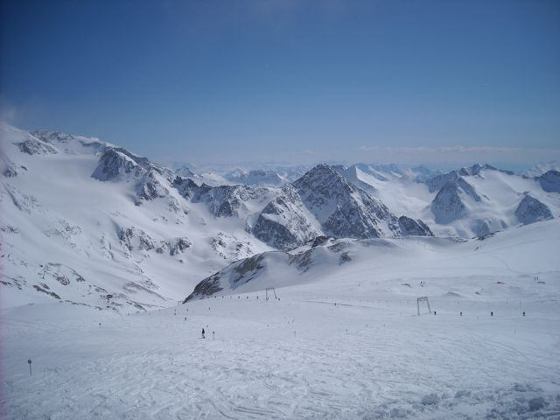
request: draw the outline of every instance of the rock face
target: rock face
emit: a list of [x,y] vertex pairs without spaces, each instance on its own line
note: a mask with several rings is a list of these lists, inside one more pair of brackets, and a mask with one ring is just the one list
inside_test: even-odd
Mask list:
[[151,250],[155,248],[155,244],[152,238],[145,232],[141,229],[134,227],[130,227],[128,228],[118,228],[117,235],[122,244],[130,251],[135,250],[143,250],[147,251]]
[[550,170],[536,178],[544,191],[550,192],[554,192],[559,193],[560,191],[560,172],[555,170]]
[[445,224],[461,218],[466,215],[467,210],[459,194],[459,188],[456,182],[451,181],[445,184],[440,190],[432,202],[431,209],[434,215],[436,223],[441,224]]
[[162,176],[154,170],[150,169],[141,179],[136,186],[136,192],[139,198],[146,200],[152,200],[159,197],[164,197],[168,195],[169,191],[160,178]]
[[93,173],[92,177],[101,181],[107,181],[120,179],[126,176],[138,177],[146,173],[150,168],[150,163],[147,158],[139,157],[134,155],[122,148],[110,148],[103,154],[99,160],[99,164]]
[[552,219],[553,216],[549,208],[544,204],[535,198],[527,194],[521,201],[515,211],[515,214],[519,221],[521,223],[526,225],[540,221]]
[[461,181],[466,182],[462,177],[467,176],[473,176],[480,175],[481,171],[486,170],[491,170],[503,172],[511,175],[513,173],[509,171],[500,170],[488,164],[480,165],[479,163],[472,166],[451,171],[447,173],[434,176],[424,181],[428,187],[430,192],[434,192],[439,190],[445,186],[449,182]]
[[201,281],[190,295],[185,298],[184,303],[194,299],[200,299],[214,294],[224,289],[224,287],[232,288],[236,288],[252,280],[256,275],[262,271],[265,266],[265,259],[268,253],[255,255],[235,262],[231,264],[223,270]]
[[141,200],[151,200],[161,197],[165,197],[169,196],[169,188],[171,188],[171,181],[174,176],[173,172],[167,169],[159,167],[153,164],[146,158],[135,155],[122,148],[111,147],[106,149],[100,158],[98,164],[91,177],[104,182],[111,181],[125,181],[134,183],[135,192],[138,199],[134,202],[138,205],[141,204]]
[[245,186],[238,185],[232,186],[225,186],[211,187],[206,185],[202,185],[193,196],[192,201],[205,203],[212,214],[217,217],[226,217],[237,216],[239,211],[244,205],[246,201],[257,198],[259,192],[255,189]]
[[315,228],[309,219],[309,214],[303,205],[297,192],[292,186],[288,186],[282,189],[282,194],[277,197],[268,204],[261,212],[252,230],[252,232],[256,237],[269,245],[279,249],[286,250],[299,246],[319,235],[321,230]]
[[441,188],[432,202],[431,209],[434,215],[436,223],[441,224],[446,224],[462,218],[467,215],[467,208],[461,196],[463,194],[478,202],[482,199],[476,192],[472,186],[462,178],[459,177],[449,181]]
[[307,209],[316,217],[326,234],[338,237],[363,238],[370,238],[382,236],[381,221],[385,223],[389,231],[397,234],[398,226],[396,219],[383,204],[374,199],[364,191],[352,185],[335,169],[327,165],[318,165],[293,183]]
[[398,218],[398,222],[402,235],[423,236],[433,236],[433,234],[429,228],[425,223],[420,220],[415,220],[406,216],[402,216]]
[[281,193],[264,207],[252,229],[252,233],[259,239],[276,248],[286,250],[300,246],[319,235],[327,235],[337,238],[351,238],[362,239],[386,236],[417,235],[432,235],[431,231],[423,222],[404,217],[400,221],[384,205],[347,179],[344,168],[319,164],[293,183],[283,188]]
[[41,140],[34,137],[30,137],[24,141],[16,144],[22,153],[26,153],[30,155],[37,155],[54,154],[58,153],[57,149],[51,145],[46,142]]
[[161,253],[168,252],[170,256],[174,256],[184,252],[184,251],[192,246],[192,242],[188,238],[184,237],[178,237],[180,238],[175,238],[167,240],[162,242],[161,246],[156,249],[156,252]]

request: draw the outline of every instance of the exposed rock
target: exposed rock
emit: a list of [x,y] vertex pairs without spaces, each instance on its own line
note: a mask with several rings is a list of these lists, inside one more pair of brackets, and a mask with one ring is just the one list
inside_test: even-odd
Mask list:
[[380,222],[382,221],[387,224],[390,230],[398,229],[395,218],[384,205],[371,197],[364,191],[350,184],[336,169],[326,165],[318,165],[293,183],[305,205],[321,224],[325,233],[337,237],[369,238],[381,236]]
[[462,193],[470,197],[475,201],[481,201],[481,197],[476,192],[473,187],[462,178],[457,178],[457,179],[447,182],[440,190],[432,202],[431,207],[436,223],[441,224],[446,224],[455,221],[467,215],[467,208],[461,197],[461,193]]
[[99,164],[93,172],[92,177],[101,181],[116,180],[128,175],[138,177],[147,173],[151,166],[149,160],[132,154],[124,149],[120,148],[111,148],[105,151],[99,160]]
[[164,241],[161,244],[156,250],[159,254],[166,252],[170,254],[168,255],[174,256],[179,254],[183,252],[192,246],[192,242],[185,237],[178,237],[180,238],[175,238]]
[[526,194],[519,204],[515,212],[516,217],[518,218],[519,222],[526,225],[540,221],[552,219],[553,216],[550,210],[546,205],[530,195]]
[[174,178],[172,184],[174,188],[176,188],[180,195],[187,199],[191,199],[195,194],[197,194],[200,188],[196,183],[189,178],[178,176]]
[[[499,171],[510,175],[514,174],[512,172],[498,169],[488,164],[480,165],[479,163],[472,166],[451,171],[447,173],[438,175],[425,180],[425,182],[430,192],[434,192],[439,190],[449,182],[461,180],[463,181],[462,176],[474,176],[479,175],[484,170],[488,170]],[[470,187],[466,187],[467,191]]]
[[[40,272],[38,273],[39,277],[46,281],[51,280],[55,280],[62,285],[65,286],[69,285],[72,282],[85,282],[85,279],[80,274],[70,267],[63,264],[55,263],[46,263],[42,268]],[[44,287],[48,288],[45,284]]]
[[304,207],[298,194],[293,187],[288,186],[282,189],[282,194],[277,197],[268,204],[261,212],[252,230],[254,236],[271,246],[279,249],[286,250],[296,247],[303,244],[314,237],[320,234],[320,231],[313,226],[309,219],[309,215]]
[[204,297],[210,296],[222,290],[220,283],[220,273],[217,273],[205,279],[196,285],[193,291],[190,295],[186,297],[182,304],[184,304],[191,300],[196,299],[200,299]]
[[146,250],[146,251],[154,249],[155,245],[153,240],[147,233],[140,229],[135,227],[130,227],[128,228],[118,228],[117,235],[119,239],[125,246],[129,251],[136,250]]
[[169,195],[169,191],[164,185],[160,177],[161,175],[152,169],[150,169],[147,174],[143,176],[136,186],[136,191],[139,198],[146,200],[152,200],[159,197],[165,197]]
[[423,236],[433,236],[433,234],[427,225],[420,219],[417,220],[404,216],[399,217],[398,222],[402,235]]
[[30,155],[39,155],[54,154],[58,153],[57,149],[51,145],[45,142],[34,137],[30,137],[22,142],[16,143],[21,152],[26,153]]
[[536,178],[540,184],[544,191],[551,192],[560,192],[560,172],[556,170],[550,170]]
[[233,186],[225,186],[211,187],[207,185],[202,185],[196,192],[192,199],[193,202],[201,202],[205,203],[212,214],[217,217],[226,217],[237,216],[240,208],[244,206],[243,202],[256,198],[259,194],[259,190],[244,186],[239,185]]

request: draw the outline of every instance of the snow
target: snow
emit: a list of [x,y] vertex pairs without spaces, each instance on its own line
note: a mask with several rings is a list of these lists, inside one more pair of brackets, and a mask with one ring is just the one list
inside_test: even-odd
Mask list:
[[[481,167],[477,173],[464,176],[481,200],[459,191],[467,209],[465,217],[448,225],[436,225],[429,206],[437,192],[430,193],[426,185],[413,180],[414,172],[399,172],[396,167],[355,167],[353,181],[370,185],[368,192],[394,213],[422,218],[440,236],[373,239],[322,238],[287,252],[275,251],[248,232],[264,207],[279,194],[280,188],[226,188],[213,204],[230,199],[237,205],[231,217],[216,217],[207,203],[186,199],[170,186],[167,169],[152,172],[157,198],[140,200],[133,175],[109,183],[91,178],[109,144],[99,140],[53,132],[28,132],[0,125],[2,174],[0,193],[2,241],[0,299],[0,417],[12,419],[162,418],[556,418],[560,417],[560,259],[560,195],[544,191],[536,180]],[[551,209],[554,219],[521,226],[514,211],[527,192]],[[223,288],[216,295],[179,304],[202,279],[221,274]],[[309,197],[335,207],[333,186],[318,179],[309,186]],[[478,239],[456,239],[444,235],[472,236],[474,222],[505,223],[504,230]],[[295,210],[319,232],[323,208],[318,207],[316,216],[303,205]],[[437,314],[416,315],[416,298],[426,295]],[[359,211],[368,206],[363,196],[351,188],[348,195]],[[286,213],[270,214],[271,219],[287,223],[294,203],[288,203]],[[30,140],[32,154],[20,151],[17,143]],[[207,178],[219,183],[222,176],[210,172],[194,180]],[[294,168],[280,175],[288,180],[300,169]],[[28,359],[32,360],[33,375],[29,375]],[[205,340],[200,337],[202,327],[208,332]],[[125,153],[124,162],[137,162]]]
[[[436,237],[393,240],[371,240],[372,246],[357,248],[355,260],[336,269],[324,269],[306,281],[281,283],[286,272],[279,269],[266,274],[276,283],[278,299],[265,300],[264,291],[245,292],[190,302],[176,307],[128,315],[59,303],[42,303],[2,309],[3,414],[8,418],[310,418],[509,418],[553,417],[560,415],[560,339],[560,262],[556,256],[560,239],[560,224],[554,220],[511,229],[483,240],[453,241]],[[428,296],[435,315],[416,316],[417,296]],[[27,360],[32,359],[33,375],[29,375]],[[208,334],[204,341],[199,336],[203,326]]]
[[[0,134],[3,150],[18,172],[17,176],[1,179],[0,193],[2,241],[2,275],[12,286],[3,286],[3,292],[13,297],[5,301],[5,306],[42,301],[41,293],[52,300],[55,294],[63,300],[99,307],[109,306],[121,310],[136,310],[138,304],[146,308],[172,306],[202,278],[224,267],[229,261],[271,249],[246,232],[243,219],[215,219],[203,204],[188,202],[171,188],[168,197],[139,202],[132,180],[126,178],[119,182],[102,182],[91,177],[107,144],[94,139],[64,135],[47,136],[52,147],[57,147],[60,152],[55,154],[30,155],[19,151],[17,143],[27,139],[41,141],[25,131],[2,124]],[[174,255],[139,248],[131,250],[118,238],[118,231],[133,227],[142,232],[148,240],[157,245],[181,237],[187,238],[193,245],[182,253]],[[57,264],[74,270],[85,279],[84,283],[72,282],[68,285],[40,279],[38,275],[47,264]],[[215,238],[221,238],[223,249],[215,250]],[[118,152],[128,161],[130,157]],[[101,145],[92,148],[90,144]]]
[[[375,190],[371,194],[387,206],[392,213],[399,215],[406,215],[420,219],[427,224],[436,236],[458,236],[466,239],[481,234],[480,225],[487,224],[491,232],[499,231],[509,227],[518,225],[520,222],[515,215],[515,210],[528,190],[537,199],[549,207],[554,217],[560,217],[560,194],[553,192],[545,192],[534,178],[524,177],[494,169],[487,166],[480,166],[476,172],[471,170],[476,167],[464,169],[463,173],[476,173],[472,175],[463,175],[462,178],[473,187],[475,193],[479,195],[481,199],[477,201],[463,190],[459,189],[459,195],[467,210],[459,219],[443,224],[436,223],[436,218],[430,206],[439,189],[430,193],[427,185],[406,176],[397,177],[383,172],[384,176],[376,177],[355,167],[357,182],[368,185]],[[356,182],[351,176],[350,180]]]

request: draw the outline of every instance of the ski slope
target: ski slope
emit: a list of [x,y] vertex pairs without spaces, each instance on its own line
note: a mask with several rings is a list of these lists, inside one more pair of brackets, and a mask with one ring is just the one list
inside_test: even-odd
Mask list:
[[[279,299],[265,299],[265,292],[254,287],[173,307],[128,315],[59,303],[25,305],[2,309],[2,415],[9,419],[44,418],[70,419],[83,418],[237,418],[411,418],[418,419],[479,418],[558,418],[560,414],[560,261],[558,257],[560,224],[555,220],[508,230],[483,240],[449,243],[437,238],[393,240],[390,245],[363,247],[350,263],[320,271],[308,270],[296,284],[292,279],[275,279],[272,272],[255,281],[265,288],[274,280]],[[428,296],[435,314],[416,315],[416,297]],[[29,375],[27,360],[32,359],[33,375]],[[206,339],[200,339],[201,327],[206,329]]]

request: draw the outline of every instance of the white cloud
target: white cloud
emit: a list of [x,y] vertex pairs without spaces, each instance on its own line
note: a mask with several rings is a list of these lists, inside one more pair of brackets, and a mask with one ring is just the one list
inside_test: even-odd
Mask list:
[[511,147],[503,146],[469,146],[457,145],[433,147],[407,147],[375,146],[363,145],[356,150],[361,156],[360,160],[384,163],[395,163],[460,164],[474,162],[496,162],[516,164],[524,164],[547,160],[560,158],[560,149],[544,148]]

